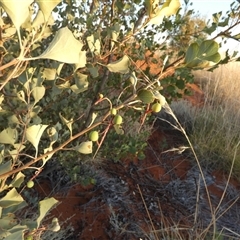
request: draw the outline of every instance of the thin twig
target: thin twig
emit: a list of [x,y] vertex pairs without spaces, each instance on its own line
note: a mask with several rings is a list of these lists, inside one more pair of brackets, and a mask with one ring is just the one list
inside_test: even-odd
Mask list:
[[157,235],[156,230],[153,223],[149,212],[145,201],[142,194],[141,190],[138,184],[137,185],[138,189],[143,203],[149,219],[154,232],[154,233],[156,240],[160,240],[159,239]]

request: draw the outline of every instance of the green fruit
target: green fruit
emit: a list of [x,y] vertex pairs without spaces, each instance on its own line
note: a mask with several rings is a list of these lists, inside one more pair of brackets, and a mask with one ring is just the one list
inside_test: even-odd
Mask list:
[[32,188],[34,185],[34,181],[31,180],[27,182],[27,186],[28,188]]
[[91,178],[90,181],[91,184],[95,185],[96,184],[96,180],[93,178]]
[[29,235],[31,236],[28,236],[24,239],[27,240],[33,240],[33,236]]
[[153,104],[151,108],[153,112],[157,113],[158,112],[161,110],[161,104],[160,103],[156,103],[154,104]]
[[137,95],[138,97],[143,103],[148,104],[153,102],[154,100],[154,96],[152,92],[149,90],[143,89],[139,91]]
[[116,124],[120,125],[121,124],[123,120],[121,116],[120,115],[116,115],[113,120],[113,123]]
[[95,142],[99,139],[99,135],[97,131],[91,131],[89,135],[89,139],[94,142]]
[[117,110],[114,108],[111,109],[111,114],[114,115],[118,114],[117,113]]

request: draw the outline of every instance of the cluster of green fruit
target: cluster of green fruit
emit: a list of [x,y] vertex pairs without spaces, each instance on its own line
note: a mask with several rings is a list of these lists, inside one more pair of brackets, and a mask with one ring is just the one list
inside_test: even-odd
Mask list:
[[141,89],[138,93],[138,95],[137,93],[139,99],[145,104],[152,104],[151,108],[152,111],[156,113],[160,111],[162,107],[160,103],[158,102],[157,102],[153,104],[151,103],[153,103],[156,98],[152,92],[152,91],[145,89]]
[[[137,94],[139,99],[145,104],[152,104],[151,107],[151,111],[157,113],[161,111],[162,106],[159,101],[153,103],[156,99],[156,98],[152,92],[152,91],[145,89],[141,89]],[[111,115],[115,116],[114,117],[112,121],[113,124],[116,125],[121,125],[123,121],[122,116],[118,114],[117,115],[117,110],[116,108],[112,108],[110,111]],[[89,135],[89,139],[94,142],[98,141],[99,137],[99,133],[96,131],[91,131]]]
[[[123,120],[121,115],[117,114],[117,110],[114,108],[111,109],[111,114],[114,116],[113,121],[112,121],[114,125],[118,125],[122,124]],[[99,133],[96,131],[91,131],[89,134],[89,139],[94,142],[98,141],[99,137]]]

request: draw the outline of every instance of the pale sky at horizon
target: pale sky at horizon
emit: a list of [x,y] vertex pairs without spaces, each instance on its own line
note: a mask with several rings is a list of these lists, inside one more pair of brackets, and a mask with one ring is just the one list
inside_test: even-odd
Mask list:
[[190,1],[194,4],[192,6],[195,10],[200,12],[200,14],[211,16],[214,13],[221,11],[224,13],[228,10],[230,10],[230,4],[233,2],[237,2],[237,0],[192,0]]
[[[222,11],[223,17],[229,9],[230,11],[230,4],[234,2],[237,2],[237,0],[233,1],[235,0],[190,0],[193,4],[190,8],[190,9],[194,9],[197,13],[197,10],[202,16],[206,16],[208,20],[209,18],[211,19],[212,14]],[[230,51],[238,50],[236,51],[240,52],[240,43],[237,43],[239,42],[233,40],[229,40],[227,45],[225,45],[223,49],[227,49],[227,48],[231,49]],[[240,28],[239,26],[236,33],[240,32]]]

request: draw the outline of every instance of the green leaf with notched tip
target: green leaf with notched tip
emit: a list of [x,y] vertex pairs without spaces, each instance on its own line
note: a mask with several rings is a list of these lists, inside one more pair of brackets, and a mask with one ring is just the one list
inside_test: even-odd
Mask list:
[[219,49],[219,44],[216,42],[212,40],[206,40],[204,41],[200,44],[199,49],[198,55],[204,57],[209,57],[217,53]]
[[192,43],[188,48],[186,53],[185,60],[186,63],[190,63],[191,62],[197,57],[199,49],[199,45],[196,43]]
[[25,176],[22,172],[19,172],[14,178],[10,184],[11,187],[15,187],[16,188],[20,187],[24,180]]
[[200,45],[197,43],[193,43],[188,47],[185,58],[186,67],[197,68],[204,68],[210,66],[210,62],[218,63],[221,59],[221,55],[218,53],[219,47],[218,43],[213,40],[204,40]]

